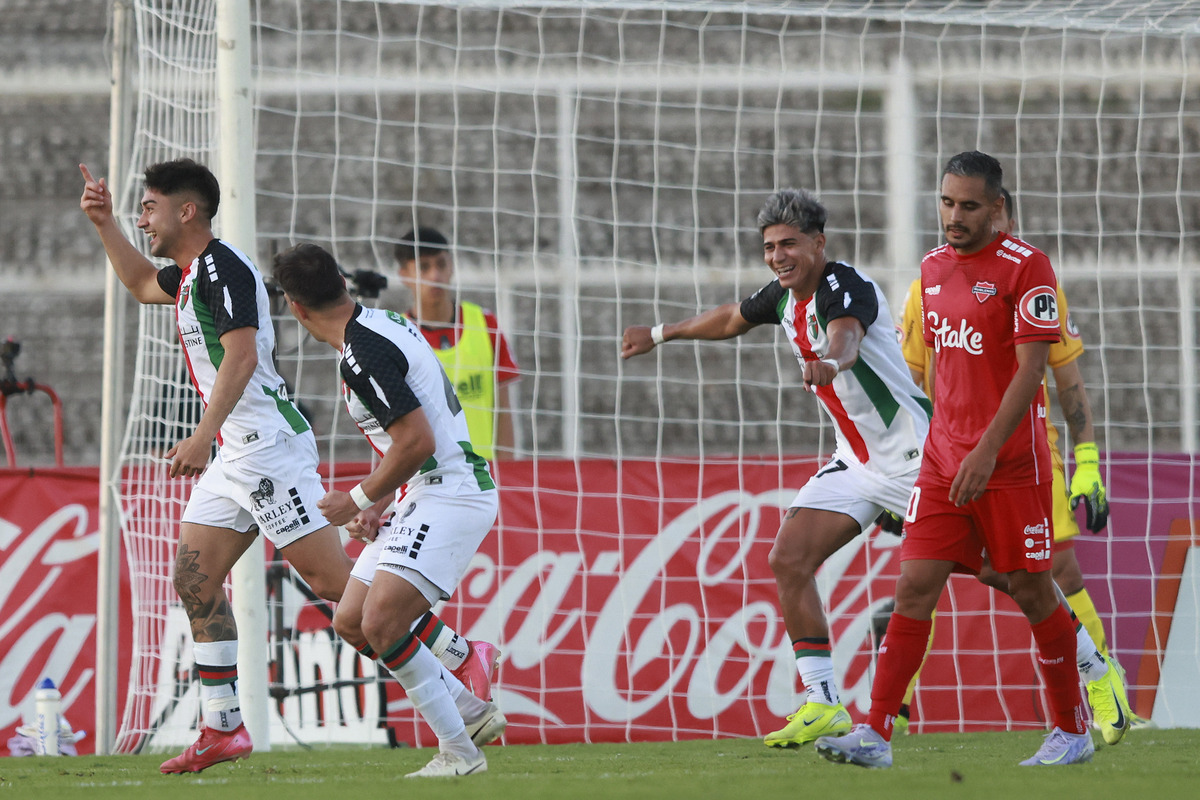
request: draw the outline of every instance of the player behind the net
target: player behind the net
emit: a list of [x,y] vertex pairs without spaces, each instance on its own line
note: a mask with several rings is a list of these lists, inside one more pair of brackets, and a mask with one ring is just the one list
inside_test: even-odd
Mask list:
[[[317,339],[340,351],[339,367],[348,412],[381,458],[376,468],[349,492],[331,491],[317,504],[326,517],[368,543],[358,558],[333,622],[336,630],[350,641],[365,639],[439,739],[439,753],[424,767],[408,777],[433,777],[486,772],[487,762],[480,746],[500,737],[507,722],[498,707],[471,694],[409,629],[432,605],[451,596],[496,518],[499,498],[486,461],[473,452],[463,409],[437,357],[414,324],[395,312],[366,308],[351,298],[334,257],[316,244],[300,244],[274,256],[274,275],[294,316]],[[378,511],[395,497],[396,513],[378,526]]]

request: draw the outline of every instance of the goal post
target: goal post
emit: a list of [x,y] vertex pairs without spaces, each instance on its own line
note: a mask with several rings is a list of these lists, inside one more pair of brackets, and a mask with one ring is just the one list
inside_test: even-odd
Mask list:
[[[1107,537],[1080,536],[1076,548],[1113,649],[1129,672],[1139,711],[1167,724],[1200,724],[1173,670],[1200,634],[1186,605],[1200,581],[1192,557],[1197,506],[1197,282],[1200,205],[1200,29],[1185,5],[1079,1],[1062,13],[1049,4],[698,2],[390,2],[386,0],[130,0],[138,31],[136,116],[126,174],[113,182],[127,224],[144,165],[184,154],[217,164],[225,193],[219,223],[266,271],[271,253],[302,240],[328,247],[346,269],[383,272],[392,283],[374,303],[403,312],[409,297],[398,285],[392,249],[408,229],[431,224],[453,241],[458,295],[496,311],[523,376],[513,390],[519,459],[494,465],[503,496],[499,524],[444,613],[465,634],[496,638],[506,654],[500,685],[513,741],[561,741],[567,727],[585,740],[762,734],[793,706],[795,683],[764,557],[780,511],[834,439],[810,397],[795,397],[797,367],[784,342],[765,328],[723,343],[674,343],[627,362],[616,355],[625,326],[677,320],[746,296],[768,281],[753,216],[771,190],[791,185],[814,189],[829,209],[828,255],[855,264],[883,287],[895,317],[923,252],[941,242],[934,199],[941,167],[951,154],[978,147],[999,157],[1016,200],[1020,235],[1050,254],[1087,348],[1082,360],[1114,514]],[[120,518],[138,606],[136,658],[116,749],[175,746],[195,719],[185,628],[169,579],[174,530],[187,488],[166,479],[152,456],[187,418],[188,394],[168,317],[143,308],[133,404],[120,449]],[[243,698],[270,686],[260,742],[378,740],[377,713],[417,744],[429,741],[407,707],[340,645],[293,576],[274,570],[265,588],[246,589],[238,627],[267,608],[269,652],[260,677],[242,673]],[[1036,725],[1034,661],[1012,605],[957,580],[917,703],[924,731]],[[821,576],[847,693],[864,707],[872,661],[872,615],[886,607],[895,543],[871,533],[829,563]],[[280,306],[276,318],[279,367],[313,426],[332,483],[360,478],[371,455],[340,406],[333,350],[309,338]],[[248,14],[249,44],[230,73],[220,68],[229,6]],[[227,113],[229,98],[254,107]],[[578,713],[561,698],[585,699]]]
[[[218,38],[216,65],[217,176],[221,187],[223,211],[220,223],[220,236],[261,265],[257,236],[253,81],[250,6],[245,0],[216,0],[216,34]],[[268,625],[267,621],[265,544],[261,535],[236,562],[231,573],[233,610],[238,627],[238,694],[244,721],[252,740],[260,750],[270,750],[269,720]]]

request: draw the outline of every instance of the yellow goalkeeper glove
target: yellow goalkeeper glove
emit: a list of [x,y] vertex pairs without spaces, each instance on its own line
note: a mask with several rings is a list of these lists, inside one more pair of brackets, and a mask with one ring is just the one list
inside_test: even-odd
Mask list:
[[1094,442],[1079,443],[1074,447],[1075,467],[1070,486],[1070,504],[1072,509],[1077,508],[1080,502],[1084,502],[1086,513],[1086,527],[1093,533],[1103,530],[1107,524],[1109,512],[1105,489],[1099,470],[1098,448]]

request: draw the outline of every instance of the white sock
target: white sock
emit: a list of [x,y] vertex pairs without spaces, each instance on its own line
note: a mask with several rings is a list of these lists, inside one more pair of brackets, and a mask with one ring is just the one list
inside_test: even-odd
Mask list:
[[236,640],[215,642],[193,642],[193,657],[200,676],[200,701],[204,725],[208,728],[227,732],[235,729],[243,723],[236,683],[237,652],[238,644]]
[[442,663],[442,678],[446,685],[460,715],[464,721],[477,721],[487,710],[489,703],[481,699],[468,690],[461,682],[446,666]]
[[448,684],[443,680],[443,666],[427,647],[416,640],[417,646],[411,657],[406,662],[389,671],[405,690],[410,701],[438,738],[441,751],[472,758],[478,753],[478,749],[466,734],[465,724],[450,693]]
[[420,628],[433,624],[432,620],[436,620],[436,635],[432,636],[432,641],[426,641],[429,637],[424,635],[419,637],[439,660],[451,670],[459,669],[469,655],[469,643],[467,639],[459,635],[443,621],[429,612],[422,616],[412,626],[414,633]]
[[797,666],[801,680],[807,689],[807,702],[815,702],[827,705],[836,705],[840,703],[840,698],[834,674],[832,657],[826,656],[803,656],[796,659]]
[[1076,633],[1077,643],[1077,664],[1082,680],[1086,683],[1090,683],[1100,679],[1108,672],[1109,666],[1107,662],[1099,652],[1085,626],[1079,625]]

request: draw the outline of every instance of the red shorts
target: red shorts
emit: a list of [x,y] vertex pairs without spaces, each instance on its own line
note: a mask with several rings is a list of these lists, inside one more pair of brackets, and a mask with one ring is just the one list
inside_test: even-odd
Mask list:
[[1034,573],[1050,570],[1053,534],[1051,522],[1052,495],[1050,482],[1030,487],[987,489],[980,499],[957,508],[949,501],[949,487],[924,485],[918,480],[909,504],[900,561],[923,559],[955,562],[969,572],[978,573],[986,556],[999,574],[1022,570]]

